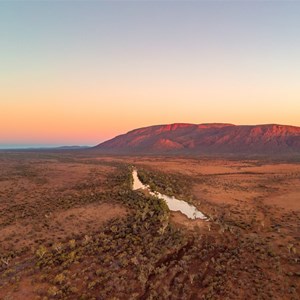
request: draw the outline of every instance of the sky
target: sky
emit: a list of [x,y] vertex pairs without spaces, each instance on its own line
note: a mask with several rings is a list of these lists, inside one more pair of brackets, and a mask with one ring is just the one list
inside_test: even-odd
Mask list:
[[211,123],[216,122],[240,124],[265,124],[274,123],[300,126],[300,1],[116,1],[0,1],[0,147],[76,145],[95,145],[107,139],[136,128],[152,125],[183,122],[188,123]]

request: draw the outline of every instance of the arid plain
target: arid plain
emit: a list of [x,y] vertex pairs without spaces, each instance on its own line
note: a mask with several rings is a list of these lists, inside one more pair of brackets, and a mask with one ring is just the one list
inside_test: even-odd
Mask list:
[[[94,153],[76,152],[15,152],[0,152],[0,299],[170,299],[300,299],[300,161],[291,161],[264,159],[194,158],[130,156],[99,156]],[[157,190],[187,201],[194,205],[208,217],[209,221],[191,220],[178,212],[169,212],[163,201],[153,198],[141,191],[132,191],[131,169],[133,165],[142,173],[145,181]]]

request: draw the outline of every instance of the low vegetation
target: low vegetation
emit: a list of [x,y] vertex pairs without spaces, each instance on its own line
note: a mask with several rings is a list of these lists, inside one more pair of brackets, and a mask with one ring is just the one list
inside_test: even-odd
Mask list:
[[159,171],[141,167],[138,170],[138,176],[142,183],[149,185],[151,190],[160,192],[169,196],[176,196],[180,198],[188,200],[192,200],[193,196],[191,190],[192,192],[192,183],[194,182],[193,178],[186,176],[181,175],[180,173],[174,174],[170,174]]
[[[131,165],[121,161],[80,157],[61,160],[53,156],[45,158],[34,158],[36,163],[28,164],[26,172],[15,172],[17,164],[11,163],[15,158],[9,157],[10,162],[0,174],[2,183],[7,182],[6,187],[0,195],[1,214],[0,232],[4,233],[14,226],[33,226],[23,237],[19,234],[8,236],[15,242],[1,241],[0,252],[0,299],[174,299],[299,299],[299,233],[294,228],[300,221],[298,212],[282,212],[282,219],[258,198],[252,207],[240,202],[236,205],[214,204],[204,199],[201,206],[210,217],[210,221],[188,221],[195,226],[191,227],[174,222],[173,215],[163,201],[139,191],[132,191]],[[160,192],[197,202],[192,196],[193,186],[197,181],[192,182],[190,177],[181,174],[158,172],[145,166],[139,170],[140,179]],[[82,209],[92,205],[92,209],[102,205],[112,205],[123,212],[101,223],[89,218],[80,232],[64,231],[75,208]],[[36,190],[37,195],[26,200],[22,194],[24,202],[18,200],[17,186],[23,187],[23,182],[31,181]],[[62,184],[54,183],[52,175],[77,170],[79,175]],[[33,238],[33,242],[22,248],[16,246],[20,241]],[[50,184],[53,190],[45,195],[45,189]],[[67,217],[61,221],[54,217],[62,214]],[[9,159],[2,156],[3,165]],[[46,178],[42,182],[36,179],[40,177]],[[13,178],[14,186],[8,183]],[[37,201],[39,195],[43,201]],[[282,238],[278,244],[278,235]],[[77,214],[75,218],[84,217]]]

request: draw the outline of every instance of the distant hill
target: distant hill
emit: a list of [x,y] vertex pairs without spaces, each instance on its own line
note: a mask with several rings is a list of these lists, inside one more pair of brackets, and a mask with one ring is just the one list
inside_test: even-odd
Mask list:
[[80,146],[74,145],[76,146],[64,146],[56,147],[53,149],[62,150],[71,150],[86,149],[91,147],[89,146]]
[[102,143],[93,148],[93,149],[103,153],[114,154],[214,154],[300,154],[300,127],[273,124],[252,126],[248,125],[218,124],[219,123],[205,124],[197,124],[175,123],[175,124],[151,126],[133,130],[125,134],[120,135],[112,139]]
[[51,151],[70,150],[84,150],[90,148],[90,146],[78,146],[74,145],[76,146],[65,146],[51,147],[47,146],[43,147],[44,146],[30,147],[25,147],[27,146],[15,148],[14,147],[10,148],[8,147],[0,149],[0,151],[4,152],[9,151],[19,152],[28,151]]

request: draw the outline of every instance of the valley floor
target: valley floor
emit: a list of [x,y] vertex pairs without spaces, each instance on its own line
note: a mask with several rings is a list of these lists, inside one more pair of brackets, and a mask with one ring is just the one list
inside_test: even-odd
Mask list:
[[[2,152],[0,156],[0,299],[28,300],[35,299],[244,299],[300,299],[300,164],[267,160],[237,160],[204,158],[146,157],[115,157],[87,155],[83,152],[38,153]],[[133,165],[137,167],[144,182],[156,190],[190,202],[209,217],[209,221],[191,220],[178,212],[169,212],[164,202],[139,191],[132,191],[131,169]]]

